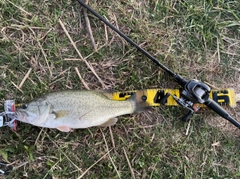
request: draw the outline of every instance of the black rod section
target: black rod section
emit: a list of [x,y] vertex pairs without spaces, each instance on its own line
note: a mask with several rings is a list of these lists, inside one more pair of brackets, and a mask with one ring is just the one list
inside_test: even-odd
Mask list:
[[220,106],[214,101],[212,99],[208,99],[205,103],[206,107],[207,106],[221,116],[226,119],[239,129],[240,129],[240,123],[239,123],[232,117]]
[[[100,15],[96,12],[90,7],[81,0],[76,0],[89,11],[93,14],[99,19],[102,21],[113,30],[116,32],[128,42],[135,47],[150,59],[159,66],[173,77],[176,78],[174,77],[179,76],[172,71],[162,64],[156,59],[146,51],[143,49],[128,37],[119,30]],[[175,79],[176,81],[180,79]]]
[[[94,15],[108,26],[122,37],[128,42],[136,48],[146,56],[159,66],[174,78],[174,80],[180,84],[183,88],[186,88],[186,85],[187,81],[180,76],[169,69],[161,63],[146,51],[138,45],[128,37],[119,30],[100,15],[96,12],[90,7],[81,0],[77,0],[78,2]],[[240,123],[239,123],[234,119],[222,108],[216,103],[212,100],[208,99],[205,103],[208,107],[217,113],[221,116],[229,121],[234,125],[240,129]]]

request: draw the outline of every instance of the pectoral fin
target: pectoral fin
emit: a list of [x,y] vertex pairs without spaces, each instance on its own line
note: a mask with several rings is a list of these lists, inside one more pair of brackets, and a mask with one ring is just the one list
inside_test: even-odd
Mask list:
[[118,120],[117,118],[112,118],[110,119],[104,123],[98,126],[105,127],[115,125]]
[[53,111],[53,114],[55,114],[55,120],[59,120],[58,119],[66,116],[67,114],[68,116],[69,111],[65,110],[61,110],[57,111]]
[[70,132],[71,130],[72,129],[67,126],[58,126],[57,129],[63,132]]

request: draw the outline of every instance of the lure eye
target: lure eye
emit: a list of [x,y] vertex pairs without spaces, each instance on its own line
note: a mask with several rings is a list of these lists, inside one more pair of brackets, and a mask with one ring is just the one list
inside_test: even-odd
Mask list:
[[24,104],[20,107],[23,109],[27,109],[28,105],[26,104]]

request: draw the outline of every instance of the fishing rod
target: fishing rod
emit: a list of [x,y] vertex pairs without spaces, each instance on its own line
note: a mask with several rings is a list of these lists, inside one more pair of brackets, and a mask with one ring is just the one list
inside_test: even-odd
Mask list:
[[228,112],[223,109],[220,105],[210,98],[210,91],[211,91],[210,87],[206,84],[195,79],[187,80],[186,80],[178,74],[175,73],[161,63],[146,51],[128,37],[118,29],[110,23],[89,6],[81,0],[77,0],[79,3],[94,15],[100,20],[117,33],[123,38],[151,60],[170,75],[182,88],[181,95],[180,99],[176,96],[169,93],[167,93],[163,99],[162,98],[163,102],[167,100],[170,96],[181,106],[189,110],[187,114],[181,119],[184,121],[188,121],[194,112],[193,107],[194,104],[197,103],[204,104],[222,117],[230,122],[235,126],[240,129],[240,123],[237,122]]

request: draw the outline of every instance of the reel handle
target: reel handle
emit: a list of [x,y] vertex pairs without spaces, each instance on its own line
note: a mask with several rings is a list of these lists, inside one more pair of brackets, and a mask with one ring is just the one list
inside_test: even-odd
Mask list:
[[182,121],[187,122],[188,122],[190,118],[193,114],[194,113],[193,110],[189,110],[189,111],[183,118],[182,116]]

